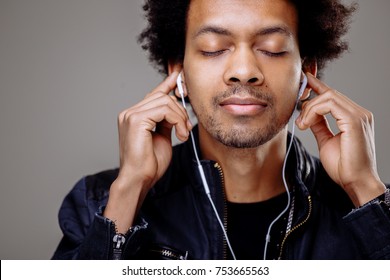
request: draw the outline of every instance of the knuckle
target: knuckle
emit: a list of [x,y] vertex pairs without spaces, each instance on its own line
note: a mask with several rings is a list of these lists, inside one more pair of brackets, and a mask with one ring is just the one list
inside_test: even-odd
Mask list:
[[326,101],[326,103],[327,103],[329,107],[334,107],[337,103],[337,102],[333,96],[329,96]]
[[341,94],[338,90],[334,89],[330,89],[328,90],[329,94],[330,95],[334,97],[341,95]]
[[158,91],[153,91],[147,94],[144,99],[151,98],[149,97],[153,96],[159,97],[165,94],[160,90],[156,90]]
[[165,95],[161,97],[163,101],[164,106],[165,105],[168,105],[174,102],[174,101],[171,96],[167,95]]
[[155,95],[157,97],[163,97],[168,95],[163,92],[164,91],[159,90],[152,93],[152,95]]
[[334,95],[342,95],[342,93],[335,89],[333,89],[331,90]]
[[134,121],[135,118],[137,118],[137,112],[133,112],[133,111],[129,109],[122,112],[118,115],[118,122],[120,125],[127,124],[128,124]]
[[128,108],[119,113],[117,117],[118,121],[121,121],[122,122],[126,120],[130,115],[134,113],[135,107],[136,106],[129,108]]
[[328,99],[326,100],[336,99],[340,94],[337,90],[333,89],[330,89],[323,94],[324,98]]
[[364,111],[363,117],[365,121],[371,124],[373,122],[374,118],[374,116],[372,112],[368,111],[366,111],[365,113]]
[[128,113],[127,115],[126,113],[125,120],[130,126],[135,124],[139,123],[139,119],[138,115],[140,114],[137,113]]
[[117,119],[119,123],[123,122],[123,121],[125,117],[125,113],[126,115],[127,110],[123,110],[125,111],[120,112],[117,117]]

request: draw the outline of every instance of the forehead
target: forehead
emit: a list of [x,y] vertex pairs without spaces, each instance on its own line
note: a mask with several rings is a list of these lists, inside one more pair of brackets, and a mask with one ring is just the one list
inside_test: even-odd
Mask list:
[[190,4],[187,20],[187,36],[196,37],[197,33],[208,26],[216,26],[228,30],[232,36],[251,36],[258,33],[262,28],[281,27],[291,34],[295,39],[298,31],[297,29],[298,23],[296,8],[287,0],[196,0],[192,0]]

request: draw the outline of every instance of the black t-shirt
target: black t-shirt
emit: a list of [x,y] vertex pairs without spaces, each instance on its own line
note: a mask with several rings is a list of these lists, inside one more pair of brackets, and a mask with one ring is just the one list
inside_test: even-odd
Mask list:
[[[227,234],[236,258],[240,260],[263,259],[266,234],[271,223],[285,208],[287,203],[287,194],[284,193],[265,201],[253,203],[237,203],[227,202]],[[286,229],[286,214],[273,226],[272,231],[271,240],[279,240]],[[227,249],[227,253],[228,259],[233,259],[229,249]]]

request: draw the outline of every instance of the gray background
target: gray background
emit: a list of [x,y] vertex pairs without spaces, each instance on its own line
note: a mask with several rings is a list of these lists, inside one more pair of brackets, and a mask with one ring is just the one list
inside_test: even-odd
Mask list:
[[[61,238],[57,220],[57,213],[63,198],[77,180],[86,175],[117,166],[118,159],[116,117],[120,111],[136,103],[163,78],[153,70],[134,38],[144,27],[141,7],[142,1],[118,0],[0,0],[0,214],[1,220],[0,259],[49,259]],[[354,19],[351,31],[347,37],[351,44],[351,52],[327,68],[324,80],[331,85],[374,113],[376,118],[376,138],[379,173],[384,181],[390,182],[390,150],[386,145],[389,139],[390,95],[387,86],[390,79],[389,31],[390,23],[390,1],[386,0],[359,1],[360,9]],[[312,152],[317,152],[313,136],[308,132],[298,133]]]

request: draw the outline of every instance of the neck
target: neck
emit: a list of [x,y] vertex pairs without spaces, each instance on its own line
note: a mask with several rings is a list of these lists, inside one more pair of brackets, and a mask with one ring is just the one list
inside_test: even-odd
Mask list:
[[246,203],[264,201],[284,192],[285,189],[282,177],[282,171],[284,160],[286,153],[287,129],[284,129],[268,142],[256,148],[246,149],[227,147],[212,137],[199,124],[199,133],[200,147],[203,158],[213,160],[219,163],[222,168],[224,175],[226,197],[228,201]]

